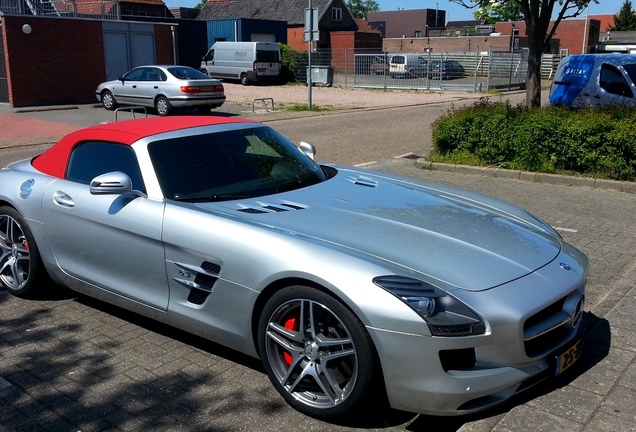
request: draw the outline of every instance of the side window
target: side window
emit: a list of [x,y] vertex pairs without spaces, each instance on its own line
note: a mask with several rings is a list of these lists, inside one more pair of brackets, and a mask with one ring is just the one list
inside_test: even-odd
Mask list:
[[343,17],[342,19],[343,15],[342,8],[333,7],[332,10],[332,20],[335,21],[342,21]]
[[204,61],[212,61],[214,58],[214,50],[212,49],[210,49],[206,55],[205,54]]
[[145,188],[138,163],[134,152],[130,146],[104,142],[96,142],[90,141],[82,143],[75,147],[71,155],[66,175],[66,179],[72,181],[87,184],[95,177],[109,172],[118,171],[125,173],[131,178],[133,184],[133,188],[145,192]]
[[125,80],[135,81],[139,81],[142,79],[142,75],[144,72],[145,68],[136,68],[126,74],[124,77]]
[[160,70],[156,68],[145,68],[145,70],[143,74],[143,81],[160,81],[161,77]]
[[601,66],[600,79],[600,87],[610,93],[631,98],[633,95],[628,83],[618,69],[610,65],[604,64]]

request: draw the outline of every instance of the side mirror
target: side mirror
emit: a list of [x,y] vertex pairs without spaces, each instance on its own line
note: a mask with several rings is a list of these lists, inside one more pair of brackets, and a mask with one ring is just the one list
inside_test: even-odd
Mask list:
[[146,195],[139,191],[132,189],[132,181],[125,173],[116,171],[108,173],[95,177],[90,183],[90,193],[93,195],[101,195],[114,194],[118,195],[125,194],[131,194],[142,197],[146,197]]
[[315,161],[316,150],[315,146],[313,144],[303,141],[299,142],[299,147],[302,152],[311,159]]
[[123,75],[122,75],[118,77],[118,81],[119,80],[123,82],[125,81],[125,79]]

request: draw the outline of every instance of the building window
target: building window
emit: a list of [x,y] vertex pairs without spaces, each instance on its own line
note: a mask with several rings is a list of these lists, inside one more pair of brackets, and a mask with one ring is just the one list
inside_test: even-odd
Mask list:
[[145,11],[138,11],[138,16],[147,16],[147,12]]
[[161,14],[159,12],[155,11],[153,11],[152,13],[151,11],[151,16],[156,17],[161,17]]
[[133,15],[133,11],[131,10],[122,10],[122,15]]
[[421,37],[421,31],[415,31],[414,37],[419,38]]
[[342,21],[342,8],[333,7],[332,10],[332,20],[335,21]]

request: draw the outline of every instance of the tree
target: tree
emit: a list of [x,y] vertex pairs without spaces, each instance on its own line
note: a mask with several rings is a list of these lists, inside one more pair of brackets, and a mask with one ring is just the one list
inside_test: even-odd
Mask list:
[[[502,5],[513,3],[517,4],[521,10],[526,26],[526,35],[528,39],[528,65],[526,103],[527,107],[539,107],[541,103],[541,59],[543,53],[549,45],[551,40],[555,33],[558,26],[563,19],[578,17],[591,2],[598,3],[598,0],[450,0],[468,8],[478,7],[482,8],[497,4]],[[552,23],[551,21],[557,2],[559,7],[556,19]]]
[[367,14],[368,12],[379,11],[380,9],[378,2],[374,0],[347,0],[347,6],[355,18],[364,18],[366,21]]
[[513,1],[506,3],[488,3],[473,13],[475,19],[483,21],[484,24],[494,24],[498,22],[518,21],[522,21],[524,17],[519,4]]
[[614,25],[609,27],[609,31],[632,31],[636,30],[636,16],[632,8],[632,4],[630,0],[625,0],[619,12],[619,14],[614,16]]

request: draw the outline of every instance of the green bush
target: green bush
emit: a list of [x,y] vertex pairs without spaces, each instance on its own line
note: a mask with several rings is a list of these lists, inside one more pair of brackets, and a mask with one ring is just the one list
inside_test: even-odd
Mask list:
[[433,159],[451,161],[466,160],[466,152],[473,154],[473,159],[482,165],[496,165],[514,169],[542,172],[574,172],[586,175],[622,180],[636,180],[636,130],[633,126],[636,122],[636,109],[616,106],[590,109],[571,109],[564,107],[546,107],[530,110],[520,106],[513,107],[508,103],[495,103],[481,100],[473,106],[451,110],[439,118],[433,125]]
[[297,51],[285,44],[279,43],[281,54],[281,78],[284,82],[288,83],[297,81],[299,76],[306,75],[306,71],[300,70],[306,66],[308,56],[307,52]]

